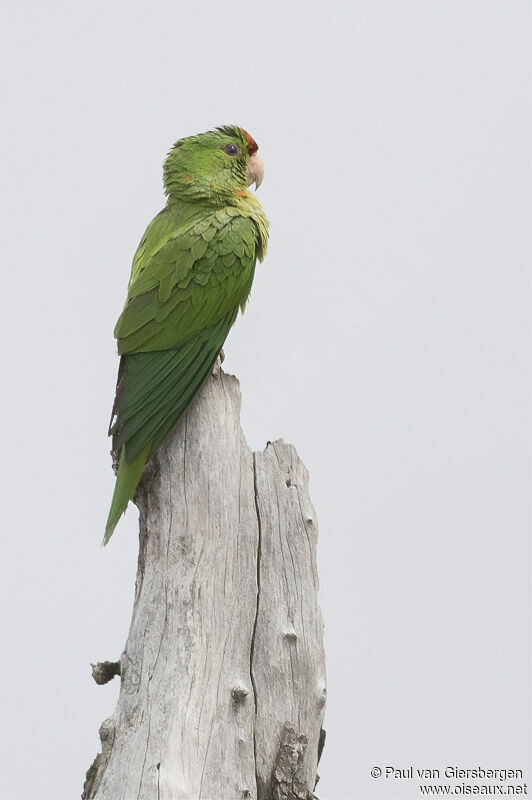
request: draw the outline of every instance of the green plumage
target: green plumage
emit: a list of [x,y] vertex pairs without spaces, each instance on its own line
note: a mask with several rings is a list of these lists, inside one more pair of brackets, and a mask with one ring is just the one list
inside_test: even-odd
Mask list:
[[110,431],[113,438],[113,450],[120,455],[116,484],[105,532],[104,543],[108,541],[137,486],[145,463],[176,425],[212,367],[240,308],[244,308],[252,284],[256,259],[262,260],[266,250],[268,223],[257,200],[246,190],[256,145],[246,132],[236,127],[226,127],[177,142],[166,160],[164,174],[168,202],[166,208],[151,221],[134,257],[126,304],[114,330],[121,359]]

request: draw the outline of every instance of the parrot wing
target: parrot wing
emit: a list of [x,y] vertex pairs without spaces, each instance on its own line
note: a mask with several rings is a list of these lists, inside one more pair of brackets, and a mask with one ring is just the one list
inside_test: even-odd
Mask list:
[[127,302],[115,328],[121,360],[110,432],[113,437],[113,449],[121,452],[118,475],[104,541],[108,541],[117,522],[134,493],[146,461],[177,423],[209,372],[236,318],[239,307],[243,308],[253,281],[259,232],[253,219],[232,208],[223,208],[171,235],[160,236],[155,246],[148,240],[142,241],[134,261]]

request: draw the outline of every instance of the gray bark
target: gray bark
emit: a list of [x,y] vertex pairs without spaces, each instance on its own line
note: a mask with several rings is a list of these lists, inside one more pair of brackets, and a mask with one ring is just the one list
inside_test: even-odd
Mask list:
[[235,798],[305,800],[313,798],[325,700],[325,666],[315,553],[317,530],[315,514],[308,495],[308,474],[293,447],[280,441],[269,443],[263,452],[251,453],[240,427],[240,394],[237,379],[219,370],[208,379],[180,425],[153,457],[135,498],[140,511],[140,546],[133,615],[126,647],[119,662],[93,666],[98,683],[120,674],[121,686],[116,712],[100,727],[102,750],[87,773],[83,797],[87,800],[231,800]]

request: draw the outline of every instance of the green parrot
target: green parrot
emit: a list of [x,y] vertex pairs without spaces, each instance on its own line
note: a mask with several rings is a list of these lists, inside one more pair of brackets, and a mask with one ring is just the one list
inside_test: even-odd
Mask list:
[[175,427],[211,369],[237,316],[239,307],[243,311],[251,289],[257,257],[261,262],[267,250],[268,221],[258,201],[246,188],[253,183],[259,186],[264,175],[256,141],[242,127],[224,126],[211,131],[179,140],[170,151],[164,164],[164,188],[168,199],[166,206],[150,223],[134,256],[126,303],[114,331],[121,357],[110,427],[114,453],[119,457],[117,477],[103,542],[107,543],[139,482],[145,463]]

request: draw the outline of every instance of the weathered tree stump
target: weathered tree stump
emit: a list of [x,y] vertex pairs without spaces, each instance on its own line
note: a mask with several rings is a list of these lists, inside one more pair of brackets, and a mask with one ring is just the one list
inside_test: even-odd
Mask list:
[[119,673],[122,682],[116,712],[100,726],[102,750],[87,773],[83,800],[227,800],[311,800],[314,791],[325,701],[325,666],[315,553],[317,533],[316,517],[308,495],[308,475],[294,448],[280,441],[269,443],[262,453],[251,453],[240,426],[240,394],[237,379],[218,370],[207,380],[181,423],[152,459],[135,498],[140,511],[140,546],[133,615],[127,643],[120,661],[94,665],[96,681],[102,683]]

